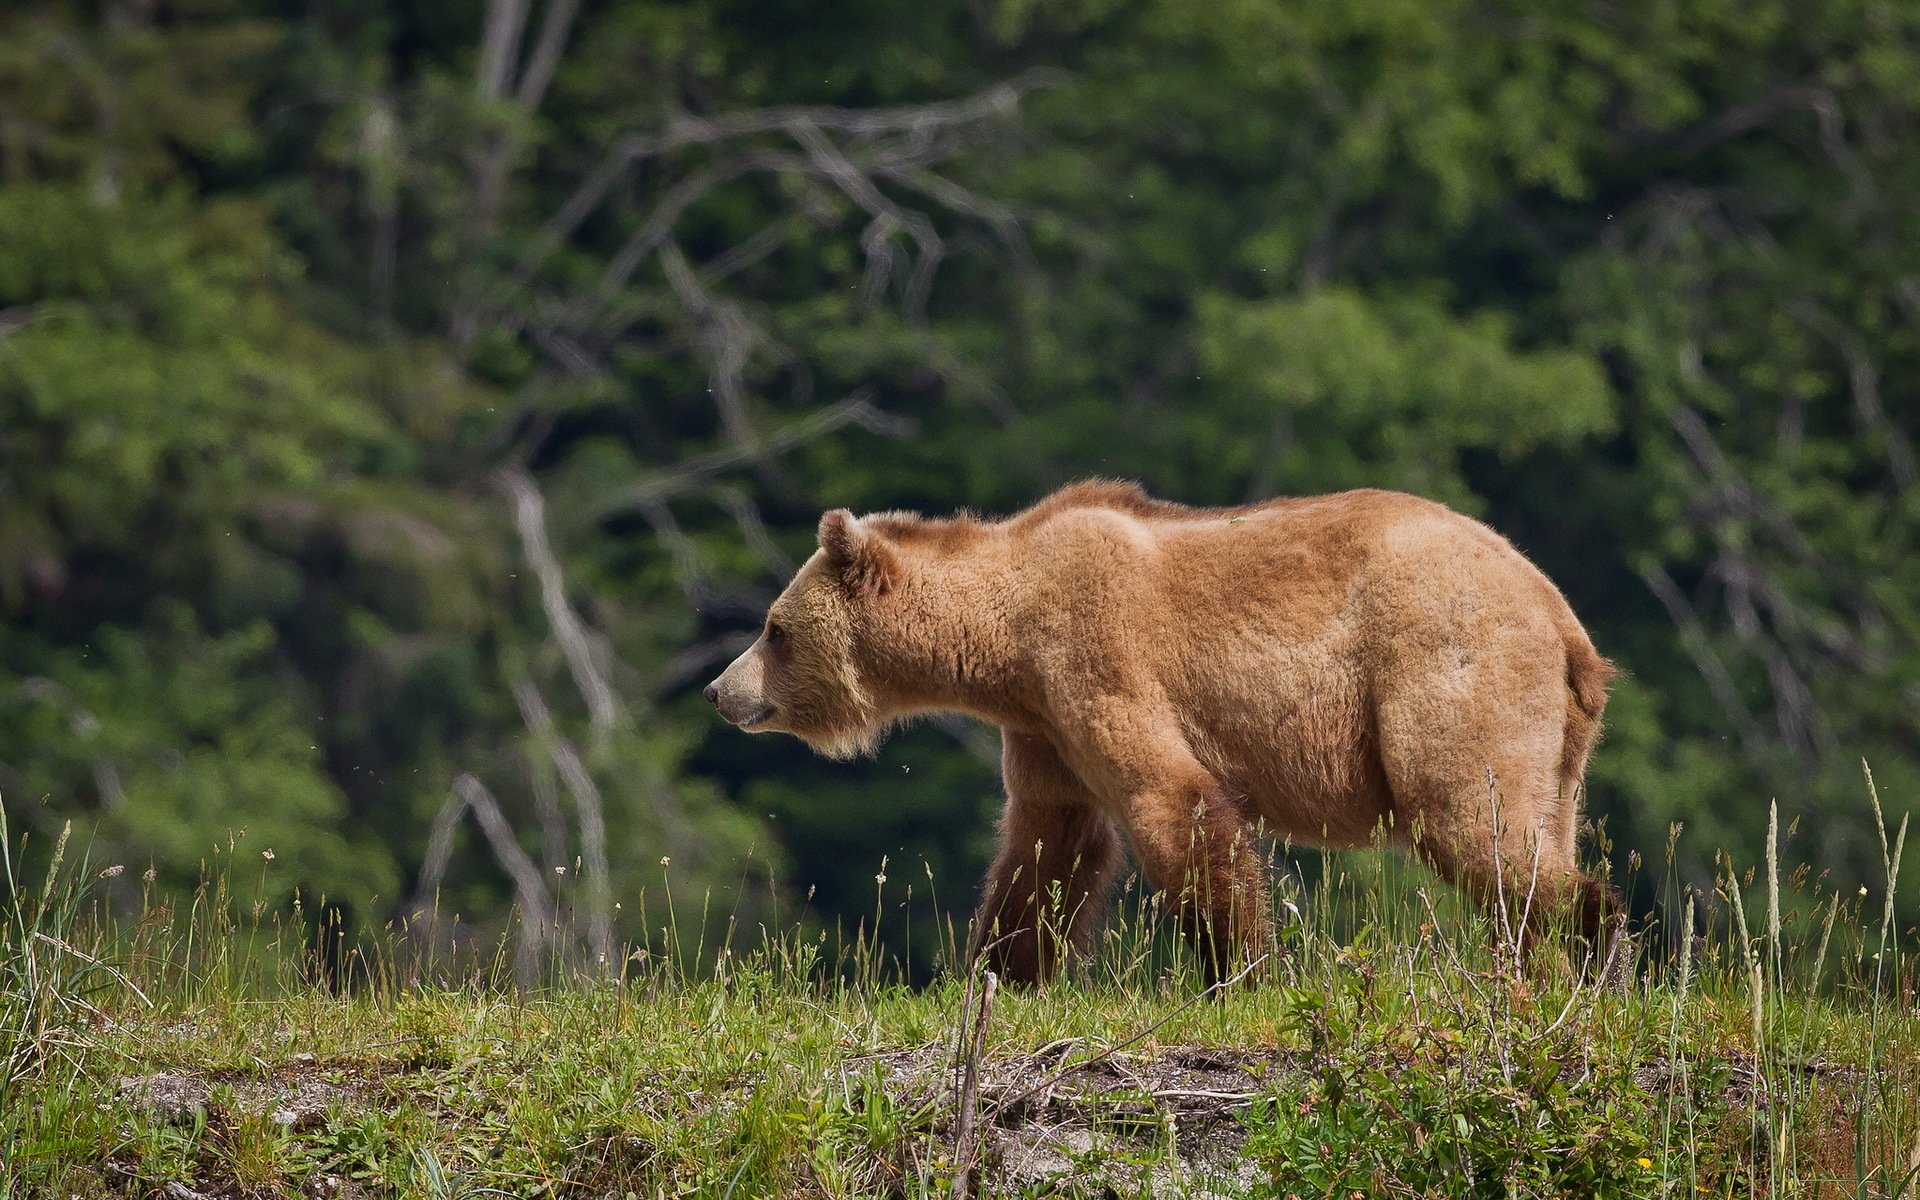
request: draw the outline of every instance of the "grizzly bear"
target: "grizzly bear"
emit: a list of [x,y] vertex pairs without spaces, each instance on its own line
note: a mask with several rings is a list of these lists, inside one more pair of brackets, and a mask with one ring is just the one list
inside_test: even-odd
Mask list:
[[1498,533],[1446,507],[1411,495],[1370,489],[1212,510],[1156,500],[1134,484],[1094,481],[1069,486],[1006,520],[828,511],[819,523],[819,548],[770,608],[761,636],[704,691],[723,717],[745,731],[787,731],[834,758],[872,750],[892,724],[916,714],[956,710],[1001,727],[1006,806],[975,929],[975,950],[1008,981],[1038,981],[1089,939],[1122,859],[1122,833],[1150,883],[1168,897],[1216,977],[1264,946],[1269,910],[1256,832],[1324,846],[1354,846],[1381,835],[1412,850],[1482,903],[1523,896],[1528,914],[1556,914],[1592,936],[1611,893],[1576,867],[1577,797],[1613,675],[1556,586]]

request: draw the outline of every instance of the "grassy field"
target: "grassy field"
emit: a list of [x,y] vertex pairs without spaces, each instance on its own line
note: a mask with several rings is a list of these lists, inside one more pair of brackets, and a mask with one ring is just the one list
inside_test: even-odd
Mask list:
[[[9,842],[10,903],[0,952],[0,1189],[5,1196],[662,1197],[1049,1195],[1126,1196],[1912,1196],[1920,1170],[1920,1032],[1912,945],[1893,927],[1891,888],[1825,895],[1774,861],[1727,868],[1712,894],[1672,894],[1606,972],[1568,951],[1517,964],[1509,936],[1393,854],[1347,854],[1278,873],[1279,932],[1255,975],[1215,990],[1200,986],[1151,901],[1130,888],[1094,957],[1070,978],[1027,992],[953,969],[915,989],[860,931],[837,939],[807,928],[701,937],[675,930],[616,964],[546,963],[544,986],[509,986],[504,953],[483,963],[418,962],[400,933],[369,938],[348,987],[324,986],[298,919],[243,899],[225,870],[190,901],[105,905],[101,868],[67,847],[39,846],[29,879]],[[1888,880],[1895,879],[1905,819],[1884,848]],[[956,931],[938,931],[949,964]]]

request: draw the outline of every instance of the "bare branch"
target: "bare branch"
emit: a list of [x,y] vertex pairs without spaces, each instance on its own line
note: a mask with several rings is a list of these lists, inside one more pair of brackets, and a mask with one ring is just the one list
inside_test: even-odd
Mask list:
[[552,764],[528,757],[527,763],[530,790],[534,798],[536,815],[540,823],[542,838],[542,865],[549,872],[565,866],[571,841],[563,813],[560,808]]
[[1838,741],[1824,711],[1814,698],[1811,689],[1784,646],[1770,639],[1759,646],[1775,701],[1776,717],[1782,740],[1804,764],[1838,750]]
[[1011,114],[1025,94],[1065,82],[1063,73],[1043,69],[1030,71],[968,97],[913,106],[873,109],[859,109],[824,106],[782,106],[712,117],[678,113],[643,152],[657,153],[691,144],[706,143],[750,134],[784,131],[803,125],[869,138],[907,131],[926,133],[942,128],[974,124],[984,119]]
[[458,788],[451,790],[432,824],[413,903],[409,907],[410,919],[430,914],[437,918],[437,895],[451,860],[454,834],[468,806],[462,794]]
[[[1710,519],[1705,526],[1717,549],[1709,571],[1725,585],[1727,610],[1737,637],[1758,657],[1768,676],[1781,743],[1804,765],[1837,748],[1837,737],[1795,657],[1795,648],[1827,654],[1856,669],[1877,670],[1885,665],[1860,639],[1835,619],[1818,619],[1798,604],[1759,560],[1749,538]],[[1791,517],[1759,493],[1724,455],[1699,413],[1681,406],[1670,421],[1704,476],[1719,489],[1713,500],[1775,536],[1793,561],[1829,577],[1836,573],[1807,540]],[[1871,622],[1885,618],[1869,600],[1842,592],[1860,621]],[[1725,708],[1724,687],[1716,689]],[[1714,677],[1702,669],[1711,685]],[[1703,371],[1695,359],[1695,373]]]
[[559,732],[541,695],[530,679],[520,675],[512,680],[512,690],[528,729],[546,745],[575,805],[581,833],[583,871],[588,903],[588,943],[593,963],[602,969],[609,964],[612,950],[611,904],[604,808],[601,794],[573,744]]
[[839,401],[758,438],[750,448],[732,446],[687,460],[677,467],[636,484],[602,505],[597,514],[601,519],[638,511],[641,505],[653,498],[671,496],[726,470],[791,449],[851,424],[883,436],[901,437],[912,428],[910,422],[887,413],[871,403],[871,389],[861,388]]
[[749,586],[726,589],[715,586],[710,580],[700,557],[699,548],[684,532],[663,497],[649,497],[637,503],[635,510],[653,530],[657,541],[667,549],[673,576],[684,597],[696,609],[719,615],[757,619],[774,599],[773,592]]
[[602,743],[614,728],[625,723],[625,715],[603,665],[605,654],[567,601],[564,576],[547,540],[543,499],[529,475],[515,467],[496,472],[496,483],[511,502],[525,560],[538,579],[543,609],[577,687],[587,705],[596,746]]
[[528,15],[528,0],[488,0],[476,77],[476,93],[484,100],[499,99],[508,93]]
[[932,171],[917,167],[910,168],[883,163],[875,166],[876,173],[922,192],[952,211],[973,217],[989,225],[1008,248],[1025,251],[1025,244],[1020,232],[1022,214],[1013,207],[980,195]]
[[668,659],[649,682],[650,690],[657,695],[665,694],[708,673],[715,665],[730,661],[754,641],[757,635],[753,633],[735,632],[682,649]]
[[1801,316],[1839,350],[1846,362],[1856,415],[1863,426],[1882,442],[1888,456],[1894,481],[1902,490],[1914,488],[1920,481],[1920,473],[1911,439],[1889,416],[1881,400],[1879,370],[1865,343],[1855,331],[1809,304],[1795,305]]
[[547,221],[529,243],[518,264],[517,274],[521,283],[530,278],[544,261],[598,208],[627,169],[637,160],[640,138],[630,135],[620,140],[610,153],[585,176],[572,195]]
[[[1804,617],[1761,566],[1754,562],[1733,539],[1721,539],[1722,552],[1714,563],[1714,572],[1726,585],[1729,609],[1737,636],[1760,657],[1769,677],[1782,740],[1804,764],[1838,747],[1831,725],[1794,660],[1790,638],[1810,631]],[[1759,609],[1763,606],[1771,613],[1773,633],[1764,628]]]
[[661,249],[661,259],[667,278],[692,323],[702,355],[709,363],[709,388],[728,437],[736,447],[751,452],[754,440],[746,409],[745,371],[756,349],[775,346],[775,342],[747,317],[738,305],[718,299],[704,289],[676,244],[669,242]]
[[[491,241],[496,234],[513,161],[525,138],[527,121],[536,110],[553,76],[578,9],[578,0],[550,0],[534,52],[524,71],[520,67],[520,49],[527,24],[530,0],[488,0],[476,78],[476,91],[483,104],[511,100],[522,120],[503,122],[488,112],[466,154],[471,182],[470,222],[463,236],[470,255]],[[483,275],[470,263],[449,307],[449,333],[457,343],[466,344],[477,332],[480,318],[478,298]]]
[[493,795],[476,776],[464,772],[455,778],[454,788],[474,816],[500,864],[513,879],[525,929],[516,957],[520,979],[529,980],[534,977],[539,946],[554,935],[554,911],[547,885],[539,870],[518,844],[511,826]]
[[551,82],[580,6],[580,0],[549,0],[535,46],[522,71],[514,96],[520,105],[530,111],[538,108]]
[[[865,110],[815,106],[785,106],[707,117],[683,113],[673,115],[659,132],[626,134],[583,178],[580,184],[531,241],[519,262],[518,275],[524,281],[598,208],[626,172],[644,160],[691,146],[710,145],[805,127],[830,130],[863,140],[910,131],[929,147],[933,133],[1012,113],[1027,93],[1058,84],[1064,77],[1055,72],[1035,71],[991,87],[973,96],[924,105]],[[764,158],[753,163],[756,170],[780,169],[782,163]],[[912,164],[902,160],[893,169],[904,170]],[[931,194],[929,183],[915,184]]]
[[1723,494],[1744,513],[1759,521],[1778,536],[1797,561],[1807,565],[1820,565],[1822,561],[1797,525],[1755,489],[1731,464],[1697,411],[1683,404],[1673,411],[1669,421],[1704,474],[1723,489]]
[[757,264],[778,250],[790,238],[792,219],[785,215],[769,222],[752,236],[716,256],[702,267],[699,273],[701,281],[708,285],[720,282],[744,269]]
[[0,307],[0,340],[42,318],[45,314],[31,305],[16,305],[8,307]]
[[1752,756],[1757,756],[1766,742],[1764,733],[1741,697],[1737,686],[1713,647],[1711,639],[1690,602],[1666,572],[1658,568],[1642,568],[1638,574],[1667,610],[1680,633],[1682,644],[1692,658],[1704,681],[1741,738],[1743,748]]
[[932,278],[944,251],[944,243],[925,214],[902,208],[884,195],[858,167],[814,125],[797,121],[786,130],[806,151],[811,161],[845,194],[874,218],[862,243],[870,258],[889,241],[895,227],[904,230],[921,250],[903,295],[903,302],[910,316],[922,313],[931,288]]
[[597,364],[586,349],[569,333],[553,326],[541,324],[532,328],[531,333],[535,341],[561,368],[567,376],[577,379],[589,378],[597,371]]
[[747,545],[755,551],[765,569],[778,580],[789,579],[797,569],[797,564],[774,543],[767,530],[757,507],[747,494],[736,488],[722,486],[713,489],[714,498],[721,508],[729,514]]
[[1724,142],[1760,128],[1781,115],[1797,108],[1811,108],[1815,103],[1815,96],[1821,89],[1813,85],[1795,84],[1777,88],[1729,107],[1706,121],[1682,138],[1677,148],[1682,155],[1693,156]]
[[695,172],[670,188],[657,204],[650,215],[609,260],[599,279],[585,297],[570,307],[569,317],[577,325],[585,325],[594,313],[605,306],[649,257],[668,243],[673,225],[690,206],[716,187],[746,172],[756,164],[751,157],[741,157],[714,164]]

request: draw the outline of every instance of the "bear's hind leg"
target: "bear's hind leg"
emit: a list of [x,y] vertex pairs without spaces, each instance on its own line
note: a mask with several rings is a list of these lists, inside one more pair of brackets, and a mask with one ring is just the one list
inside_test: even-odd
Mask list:
[[1606,891],[1577,870],[1577,797],[1567,793],[1561,774],[1568,696],[1557,642],[1547,651],[1527,641],[1474,646],[1459,641],[1414,648],[1393,662],[1375,704],[1379,754],[1392,796],[1396,837],[1405,838],[1440,874],[1488,911],[1504,936],[1529,949],[1544,927],[1598,923],[1596,907]]
[[1402,777],[1395,780],[1396,822],[1417,853],[1441,875],[1487,912],[1502,939],[1530,957],[1546,930],[1558,927],[1588,938],[1593,946],[1611,894],[1605,885],[1578,870],[1571,800],[1559,795],[1557,773],[1509,757],[1503,764],[1479,768],[1477,779],[1461,777],[1448,781]]
[[1009,799],[1001,822],[998,853],[986,879],[983,900],[974,924],[969,962],[982,960],[1007,983],[1032,984],[1053,976],[1070,952],[1083,950],[1101,924],[1105,899],[1122,857],[1113,824],[1096,799],[1043,737],[1003,732],[1003,776]]

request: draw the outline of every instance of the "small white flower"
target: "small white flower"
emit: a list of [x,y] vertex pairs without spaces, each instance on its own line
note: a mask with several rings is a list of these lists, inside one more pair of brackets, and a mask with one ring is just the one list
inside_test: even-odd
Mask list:
[[663,855],[660,860],[660,864],[663,868],[669,866],[671,861],[670,856]]
[[262,851],[263,860],[269,862],[274,861],[276,856],[271,849],[266,849]]
[[122,874],[125,869],[123,865],[113,865],[102,870],[99,874],[99,878],[106,879],[115,878]]

